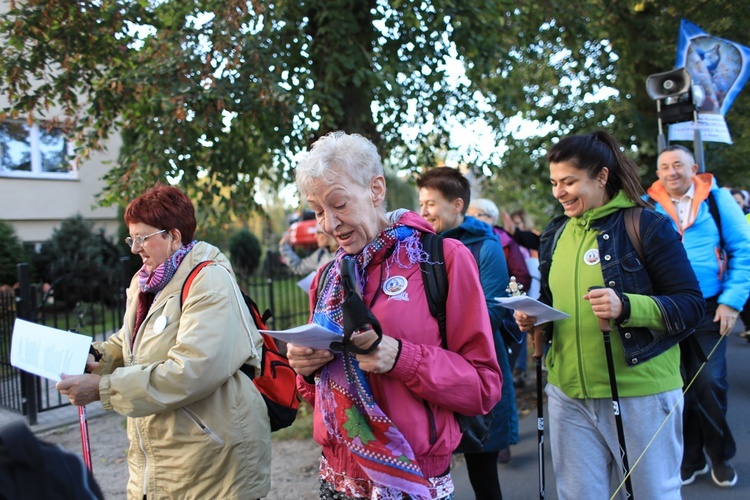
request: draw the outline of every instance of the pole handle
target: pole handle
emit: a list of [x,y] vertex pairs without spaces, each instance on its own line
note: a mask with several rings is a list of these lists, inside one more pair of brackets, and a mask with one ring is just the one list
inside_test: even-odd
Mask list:
[[[609,320],[605,318],[598,318],[600,330],[604,333],[608,333],[612,331]],[[603,289],[603,286],[588,286],[588,292],[597,289]]]
[[609,333],[613,330],[608,319],[602,318],[598,318],[599,322],[599,326],[600,330],[604,333]]
[[541,359],[544,353],[544,342],[543,327],[537,326],[532,330],[533,338],[533,346],[534,348],[533,357],[537,359]]

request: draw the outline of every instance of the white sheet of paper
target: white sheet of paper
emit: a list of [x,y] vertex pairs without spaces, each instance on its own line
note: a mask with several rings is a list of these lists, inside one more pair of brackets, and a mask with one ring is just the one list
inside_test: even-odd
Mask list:
[[32,323],[21,319],[15,319],[11,347],[11,365],[28,372],[56,381],[61,381],[61,373],[70,374],[83,374],[90,347],[92,341],[91,337]]
[[551,321],[568,318],[571,315],[555,309],[533,298],[525,296],[501,297],[494,298],[506,308],[520,311],[526,314],[538,318],[534,325],[537,325]]
[[341,341],[343,337],[326,328],[316,324],[308,324],[281,331],[269,330],[260,330],[265,333],[277,339],[290,343],[315,349],[330,349],[330,343],[334,341]]
[[305,277],[298,281],[297,284],[304,292],[309,294],[309,289],[315,275],[316,275],[317,271],[313,271]]

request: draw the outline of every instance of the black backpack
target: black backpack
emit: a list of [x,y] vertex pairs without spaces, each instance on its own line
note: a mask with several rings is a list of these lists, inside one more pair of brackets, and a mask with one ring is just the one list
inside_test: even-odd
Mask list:
[[[424,251],[427,255],[427,261],[420,264],[426,294],[431,315],[437,319],[443,346],[447,349],[446,314],[446,306],[448,291],[448,281],[445,266],[443,247],[443,238],[433,233],[423,232],[420,238]],[[487,441],[493,416],[491,412],[485,415],[469,416],[455,413],[463,437],[455,453],[475,453],[481,451]],[[335,261],[331,261],[322,269],[317,288],[317,297],[319,297],[324,287],[330,270]]]
[[0,500],[42,500],[57,499],[76,500],[103,499],[104,497],[98,485],[80,457],[57,446],[40,440],[33,434],[23,421],[17,421],[0,427]]
[[[421,263],[422,273],[425,289],[431,314],[437,319],[443,345],[447,350],[446,305],[449,285],[446,272],[443,248],[443,238],[433,233],[423,232],[421,238],[423,249],[428,256],[427,261]],[[460,429],[463,434],[461,442],[455,452],[460,453],[473,453],[480,452],[489,438],[490,429],[493,418],[492,412],[485,415],[467,416],[459,413],[455,413]]]

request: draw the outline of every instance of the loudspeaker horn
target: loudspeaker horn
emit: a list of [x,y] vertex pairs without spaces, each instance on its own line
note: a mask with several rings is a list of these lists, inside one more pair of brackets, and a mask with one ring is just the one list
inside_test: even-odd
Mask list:
[[646,85],[647,92],[653,100],[657,100],[679,95],[689,92],[691,87],[691,77],[685,68],[680,68],[670,71],[651,75],[647,77]]

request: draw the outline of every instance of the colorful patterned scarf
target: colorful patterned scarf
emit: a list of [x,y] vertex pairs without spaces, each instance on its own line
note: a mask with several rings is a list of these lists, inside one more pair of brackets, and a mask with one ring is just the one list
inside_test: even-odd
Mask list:
[[157,293],[162,290],[171,279],[185,256],[196,245],[197,239],[190,243],[181,247],[166,261],[160,265],[150,274],[144,265],[138,272],[138,282],[140,290],[136,310],[136,317],[133,331],[130,343],[131,351],[134,349],[135,341],[141,325],[145,319]]
[[155,294],[163,289],[171,279],[184,258],[196,244],[197,239],[178,249],[171,257],[161,264],[151,273],[146,269],[145,264],[138,272],[138,284],[142,292],[150,292]]
[[[328,432],[347,445],[350,452],[378,490],[379,498],[392,497],[385,492],[397,491],[418,499],[431,498],[429,490],[430,483],[423,476],[410,445],[390,419],[379,407],[375,401],[365,373],[360,369],[354,353],[335,353],[334,360],[325,365],[316,381],[316,404],[320,408]],[[340,272],[340,261],[345,258],[353,258],[356,262],[358,282],[363,291],[368,278],[365,270],[375,256],[387,256],[392,249],[391,257],[384,259],[388,278],[390,265],[395,262],[401,267],[408,267],[425,259],[426,255],[419,240],[419,232],[401,224],[394,224],[380,232],[374,241],[367,245],[360,254],[351,257],[341,249],[336,254],[335,263],[328,274],[327,281],[314,310],[313,321],[343,335],[343,315],[341,306],[343,295]],[[399,252],[405,252],[409,265],[402,265],[399,259]]]

